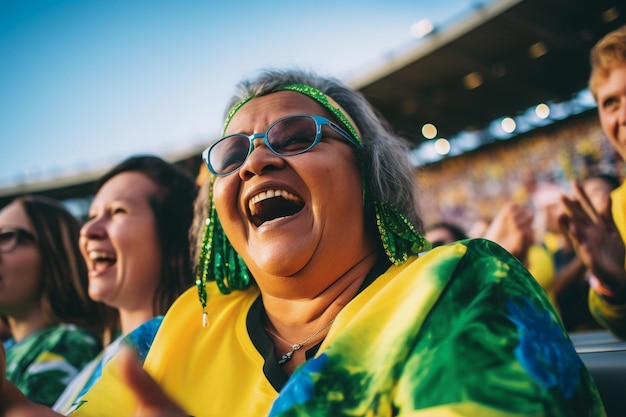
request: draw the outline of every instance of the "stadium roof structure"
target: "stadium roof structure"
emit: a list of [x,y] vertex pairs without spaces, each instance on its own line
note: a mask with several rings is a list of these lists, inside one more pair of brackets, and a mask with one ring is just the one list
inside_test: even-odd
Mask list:
[[[100,167],[71,175],[37,182],[22,183],[3,188],[0,188],[0,209],[8,204],[16,197],[26,194],[44,195],[62,201],[76,199],[81,199],[95,194],[95,189],[98,179],[113,167]],[[204,146],[194,148],[184,152],[179,152],[164,156],[163,159],[169,162],[177,165],[191,174],[197,173],[202,162],[199,156],[204,148]]]
[[[438,128],[438,136],[450,138],[462,132],[483,130],[498,118],[516,115],[541,102],[556,103],[569,100],[586,87],[589,73],[589,51],[593,44],[608,32],[626,23],[625,2],[614,0],[495,0],[487,5],[479,6],[465,19],[432,32],[409,47],[388,57],[383,64],[358,77],[348,80],[348,84],[360,91],[391,124],[394,130],[417,147],[426,141],[420,130],[425,123],[432,123]],[[85,196],[93,191],[94,182],[103,173],[94,171],[67,178],[0,189],[0,208],[22,193],[45,194],[61,200]],[[190,150],[184,155],[168,155],[164,159],[197,169],[199,165],[198,150]]]
[[626,3],[609,0],[497,0],[486,6],[477,6],[474,13],[458,23],[440,31],[435,26],[434,31],[417,42],[415,47],[389,59],[384,65],[350,82],[351,86],[361,91],[391,124],[395,131],[417,146],[426,140],[421,131],[423,124],[430,123],[437,127],[438,136],[450,138],[464,131],[484,130],[494,120],[508,116],[512,117],[540,103],[557,103],[568,100],[586,88],[590,70],[589,53],[592,46],[608,32],[626,23]]

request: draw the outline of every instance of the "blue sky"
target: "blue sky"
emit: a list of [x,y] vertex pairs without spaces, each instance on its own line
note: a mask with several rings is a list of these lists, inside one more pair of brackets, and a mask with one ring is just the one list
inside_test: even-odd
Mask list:
[[22,182],[72,175],[85,170],[109,166],[134,153],[167,154],[207,144],[219,134],[224,104],[240,79],[263,67],[295,65],[348,80],[378,65],[388,56],[418,41],[410,36],[409,27],[420,19],[429,18],[437,24],[449,23],[469,14],[475,5],[492,3],[487,0],[367,0],[267,1],[175,0],[0,0],[0,187]]

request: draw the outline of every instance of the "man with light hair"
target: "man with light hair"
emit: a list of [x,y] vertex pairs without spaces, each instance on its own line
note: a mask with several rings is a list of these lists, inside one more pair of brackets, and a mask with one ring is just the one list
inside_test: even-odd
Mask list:
[[[574,184],[574,198],[562,197],[564,212],[560,219],[560,226],[564,233],[571,238],[575,249],[584,264],[590,271],[590,281],[589,307],[592,314],[599,323],[610,330],[618,337],[626,340],[626,270],[625,266],[626,216],[626,185],[622,185],[611,193],[612,204],[602,209],[596,209],[580,184]],[[606,35],[591,50],[591,71],[589,87],[598,105],[598,110],[601,126],[609,141],[622,158],[626,161],[626,25]]]

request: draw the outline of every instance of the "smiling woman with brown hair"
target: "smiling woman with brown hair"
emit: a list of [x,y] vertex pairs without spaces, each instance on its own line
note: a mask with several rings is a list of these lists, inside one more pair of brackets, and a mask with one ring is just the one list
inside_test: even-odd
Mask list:
[[202,154],[212,175],[205,183],[194,230],[201,230],[197,290],[183,293],[166,315],[142,369],[125,354],[111,362],[74,416],[364,416],[466,415],[471,416],[602,416],[603,407],[590,376],[574,350],[548,298],[521,263],[498,245],[479,238],[428,250],[416,202],[415,182],[405,143],[391,133],[363,96],[334,79],[298,70],[268,70],[241,84],[229,106],[223,136]]
[[119,328],[119,334],[72,382],[52,408],[66,414],[81,404],[82,397],[99,378],[102,368],[118,351],[123,344],[130,343],[135,346],[139,355],[145,355],[160,324],[162,316],[178,296],[193,284],[192,267],[188,252],[188,233],[193,217],[193,201],[197,193],[193,179],[182,169],[155,156],[143,155],[128,158],[114,167],[99,179],[96,193],[89,210],[89,219],[81,228],[79,245],[89,271],[89,296],[116,310],[119,322],[112,330]]

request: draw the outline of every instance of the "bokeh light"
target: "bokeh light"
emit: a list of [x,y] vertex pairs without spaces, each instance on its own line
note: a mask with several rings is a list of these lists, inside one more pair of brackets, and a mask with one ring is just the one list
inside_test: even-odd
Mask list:
[[509,117],[505,117],[501,122],[501,126],[505,133],[511,133],[515,131],[516,127],[516,123],[514,119]]
[[546,119],[550,114],[550,107],[544,103],[540,103],[542,104],[538,104],[535,108],[535,113],[538,117],[542,119]]
[[436,137],[437,133],[437,129],[433,124],[429,123],[423,125],[422,129],[422,133],[424,137],[428,139],[432,139]]
[[451,146],[448,140],[444,138],[440,138],[435,141],[434,146],[436,152],[441,155],[447,155],[450,151]]

